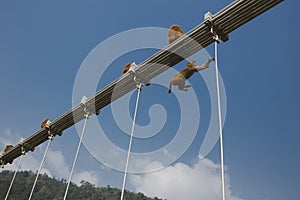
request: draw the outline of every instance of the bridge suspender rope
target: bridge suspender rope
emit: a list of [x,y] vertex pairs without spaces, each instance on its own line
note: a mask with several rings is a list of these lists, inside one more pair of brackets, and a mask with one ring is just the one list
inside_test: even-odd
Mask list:
[[27,144],[25,143],[25,139],[23,138],[22,137],[19,143],[21,152],[20,151],[21,155],[21,156],[16,168],[12,179],[8,190],[6,195],[5,200],[7,200],[11,189],[15,179],[16,175],[21,163],[26,152],[26,148],[28,148]]
[[23,154],[20,158],[16,168],[12,179],[10,184],[9,188],[5,197],[5,200],[7,200],[11,189],[13,184],[18,170],[24,156]]
[[134,115],[133,119],[131,132],[129,144],[127,156],[126,164],[125,168],[123,181],[121,193],[121,198],[119,199],[123,200],[124,193],[126,181],[127,174],[129,162],[131,150],[132,144],[133,135],[135,126],[136,116],[138,108],[139,99],[142,85],[140,84],[139,83],[137,87],[138,89],[138,93],[137,95],[135,108]]
[[225,185],[224,166],[224,160],[223,143],[223,139],[222,122],[221,103],[220,94],[219,79],[218,60],[218,44],[219,40],[218,36],[216,36],[215,40],[215,57],[216,71],[215,69],[216,75],[216,80],[217,94],[218,112],[219,131],[220,137],[220,148],[221,166],[221,176],[222,194],[222,200],[225,200]]
[[[71,171],[69,177],[67,185],[64,196],[64,200],[66,200],[67,196],[67,195],[72,178],[74,171],[78,156],[79,152],[82,142],[85,131],[86,126],[88,118],[89,118],[90,113],[86,107],[84,109],[85,114],[84,115],[85,118],[84,123],[82,130],[81,136],[80,137],[80,141],[79,141],[77,150],[75,156]],[[86,103],[87,98],[85,96],[83,97],[81,102],[85,105]]]
[[36,184],[40,173],[45,160],[46,156],[48,152],[48,150],[53,139],[53,135],[50,133],[50,129],[49,132],[49,138],[47,146],[45,151],[40,165],[35,179],[30,195],[28,200],[31,200]]
[[225,31],[212,22],[213,16],[209,12],[205,14],[205,18],[207,26],[210,27],[210,32],[214,41],[215,44],[214,49],[215,64],[216,66],[215,68],[216,84],[217,97],[218,115],[219,134],[220,138],[220,148],[221,168],[221,176],[222,196],[222,200],[226,200],[225,193],[225,186],[224,165],[224,158],[223,145],[222,118],[221,101],[220,92],[219,79],[218,58],[218,43],[225,40],[221,39],[227,36],[224,32]]

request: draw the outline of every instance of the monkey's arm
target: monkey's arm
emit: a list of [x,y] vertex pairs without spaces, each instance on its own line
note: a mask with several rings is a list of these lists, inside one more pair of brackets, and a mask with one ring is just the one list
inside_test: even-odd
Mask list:
[[195,67],[197,71],[198,71],[208,68],[210,63],[215,60],[213,59],[215,58],[212,58],[207,61],[207,62],[200,66]]

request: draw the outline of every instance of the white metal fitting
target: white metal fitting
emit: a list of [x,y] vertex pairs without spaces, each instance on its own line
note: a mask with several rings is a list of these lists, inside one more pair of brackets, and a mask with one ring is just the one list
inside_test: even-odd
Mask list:
[[211,21],[213,19],[213,15],[209,12],[208,12],[204,15],[204,19],[207,20]]
[[24,147],[25,139],[22,137],[20,140],[19,144],[21,145],[21,154],[24,155],[25,155],[26,152]]
[[48,134],[48,139],[51,140],[53,139],[53,135],[49,129]]
[[211,27],[211,33],[213,34],[213,38],[216,42],[220,43],[221,40],[218,34],[215,32],[213,27]]
[[89,110],[87,109],[86,104],[88,100],[89,99],[85,96],[83,96],[81,100],[81,105],[82,103],[85,107],[84,108],[84,114],[85,112],[84,117],[88,118],[90,114]]
[[24,147],[22,145],[21,150],[21,154],[24,155],[25,155],[26,152]]
[[85,96],[83,96],[81,100],[81,103],[85,105],[86,105],[86,104],[88,100],[89,99]]
[[90,114],[89,110],[85,107],[84,110],[84,117],[87,118],[88,118]]
[[143,82],[142,84],[142,80],[138,73],[137,74],[136,70],[138,66],[134,61],[133,63],[131,63],[130,67],[129,72],[134,75],[133,81],[134,80],[136,83],[137,90],[138,89],[140,90],[142,86]]
[[45,128],[50,129],[51,124],[52,124],[51,120],[48,119],[45,125]]
[[22,137],[20,140],[19,144],[22,145],[24,145],[25,139]]
[[132,62],[128,71],[129,72],[135,74],[136,74],[136,71],[135,71],[138,66],[135,62]]

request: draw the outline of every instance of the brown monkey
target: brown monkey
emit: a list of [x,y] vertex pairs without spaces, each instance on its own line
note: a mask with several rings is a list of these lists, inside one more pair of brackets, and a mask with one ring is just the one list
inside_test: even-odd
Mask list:
[[13,145],[6,145],[5,150],[4,148],[4,153],[8,151],[12,148],[13,148]]
[[127,72],[128,72],[131,66],[131,63],[130,63],[126,64],[126,65],[123,70],[122,75],[123,75]]
[[195,72],[208,68],[210,62],[214,61],[214,58],[211,58],[205,63],[201,66],[197,66],[195,61],[189,61],[187,64],[186,68],[177,73],[171,80],[169,85],[169,89],[168,93],[172,93],[171,92],[172,85],[178,85],[178,88],[183,91],[187,91],[189,87],[192,87],[189,85],[185,85],[185,81],[191,77]]
[[44,120],[41,124],[41,128],[43,128],[48,124],[46,123],[50,120],[48,118]]
[[180,26],[178,25],[174,25],[170,26],[170,27],[168,31],[168,40],[169,44],[171,43],[183,35],[184,35],[184,33]]

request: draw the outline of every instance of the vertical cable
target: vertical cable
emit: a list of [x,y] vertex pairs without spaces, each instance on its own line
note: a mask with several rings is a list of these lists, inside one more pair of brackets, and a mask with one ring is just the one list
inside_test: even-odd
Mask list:
[[29,198],[29,200],[32,198],[33,192],[35,188],[37,181],[43,165],[48,151],[50,145],[53,137],[53,135],[50,135],[49,138],[47,146],[44,154],[40,165],[35,179],[31,192]]
[[70,175],[69,176],[68,182],[67,185],[64,196],[64,200],[66,200],[67,195],[69,188],[70,184],[73,174],[77,160],[80,148],[82,143],[83,137],[85,130],[89,114],[87,112],[85,115],[85,119],[81,135],[77,150],[75,156],[73,164]]
[[132,144],[133,135],[135,126],[136,116],[138,108],[139,97],[140,95],[141,88],[141,84],[139,84],[138,88],[138,92],[136,102],[135,108],[133,121],[132,126],[130,138],[128,150],[126,164],[124,173],[123,186],[122,184],[121,198],[119,199],[123,200],[125,186],[127,174],[129,162],[131,150]]
[[218,116],[219,126],[220,142],[221,166],[222,192],[222,199],[225,200],[225,190],[224,165],[224,155],[223,148],[222,125],[221,108],[220,92],[219,83],[219,78],[218,61],[218,43],[216,39],[215,44],[215,54],[216,72],[216,82],[217,90],[218,108]]
[[11,181],[9,188],[5,197],[5,200],[9,199],[8,198],[8,196],[12,187],[14,181],[18,170],[23,158],[23,155],[22,155],[19,160],[19,161],[15,170],[15,172]]

